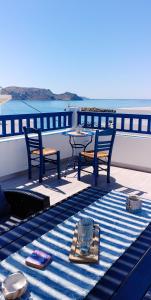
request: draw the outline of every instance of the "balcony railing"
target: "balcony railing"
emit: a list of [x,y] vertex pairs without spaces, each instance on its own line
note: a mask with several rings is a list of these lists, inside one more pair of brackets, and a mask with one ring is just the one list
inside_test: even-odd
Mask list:
[[103,129],[111,127],[115,128],[118,131],[133,133],[150,134],[151,134],[151,115],[132,114],[114,113],[105,113],[85,112],[78,112],[78,124],[80,124],[84,127],[86,128]]
[[[38,128],[41,128],[42,131],[48,131],[55,130],[64,129],[72,127],[72,112],[58,112],[54,113],[42,113],[32,114],[10,115],[4,115],[0,116],[0,137],[5,137],[9,136],[22,135],[23,133],[23,126]],[[79,124],[86,128],[101,129],[112,127],[119,131],[124,132],[144,134],[151,134],[151,115],[132,114],[118,113],[82,112],[78,112],[75,117]]]
[[30,114],[10,115],[4,115],[0,116],[0,137],[5,137],[9,136],[22,135],[23,133],[23,126],[38,128],[41,128],[42,131],[58,130],[61,129],[70,128],[72,125],[72,112],[58,112],[54,113],[44,113]]

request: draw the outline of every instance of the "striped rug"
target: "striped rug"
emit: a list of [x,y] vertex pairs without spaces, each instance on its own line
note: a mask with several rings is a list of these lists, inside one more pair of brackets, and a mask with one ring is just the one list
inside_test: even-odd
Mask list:
[[[95,200],[93,196],[93,202],[77,213],[73,215],[40,237],[24,247],[1,262],[0,267],[0,279],[3,280],[8,273],[20,270],[26,275],[29,282],[29,288],[32,299],[40,300],[49,299],[58,299],[62,300],[77,299],[84,299],[90,291],[109,269],[112,265],[125,251],[139,236],[143,230],[147,227],[151,220],[151,202],[144,199],[142,212],[135,214],[128,213],[125,209],[126,195],[115,191],[113,191]],[[81,216],[88,216],[93,218],[95,222],[100,225],[100,259],[98,264],[76,264],[70,263],[68,258],[74,229],[77,222]],[[43,271],[33,269],[25,266],[25,259],[33,250],[39,248],[53,255],[53,262]]]

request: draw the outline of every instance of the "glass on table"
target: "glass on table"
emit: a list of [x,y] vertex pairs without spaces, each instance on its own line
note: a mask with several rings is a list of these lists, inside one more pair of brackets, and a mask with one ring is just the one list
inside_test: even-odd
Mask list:
[[126,199],[126,210],[130,212],[140,212],[142,207],[142,202],[139,196],[135,195],[128,195],[128,197]]
[[76,127],[76,132],[78,133],[82,133],[81,132],[83,128],[81,124],[78,124],[77,129]]
[[93,219],[84,217],[79,220],[77,229],[78,231],[78,243],[81,255],[88,255],[90,250],[90,247],[93,241],[93,233],[94,223]]

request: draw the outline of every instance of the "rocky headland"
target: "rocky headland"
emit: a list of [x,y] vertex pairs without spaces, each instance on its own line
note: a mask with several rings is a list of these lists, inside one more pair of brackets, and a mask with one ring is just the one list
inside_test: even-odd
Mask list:
[[1,95],[11,95],[12,99],[19,100],[69,100],[83,100],[83,98],[74,93],[67,92],[59,94],[57,94],[53,93],[50,89],[34,88],[22,87],[13,86],[9,86],[1,89]]

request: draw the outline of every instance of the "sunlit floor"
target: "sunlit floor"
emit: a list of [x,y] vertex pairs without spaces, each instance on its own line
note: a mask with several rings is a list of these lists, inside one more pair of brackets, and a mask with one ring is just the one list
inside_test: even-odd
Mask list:
[[[40,192],[49,196],[50,196],[50,206],[84,189],[93,184],[93,175],[83,172],[82,171],[81,181],[77,181],[77,171],[73,171],[72,169],[65,171],[65,168],[62,167],[62,176],[60,180],[57,179],[56,174],[49,171],[47,171],[46,175],[43,179],[43,183],[39,185],[38,177],[38,173],[33,175],[32,180],[28,180],[27,173],[23,173],[5,180],[1,180],[1,184],[3,188],[10,188],[29,189]],[[119,191],[130,194],[130,193],[137,194],[147,199],[151,199],[151,174],[143,172],[115,167],[111,166],[111,183],[107,185],[106,178],[106,172],[101,172],[99,178],[98,182],[98,186],[101,190],[108,191],[114,190]]]

